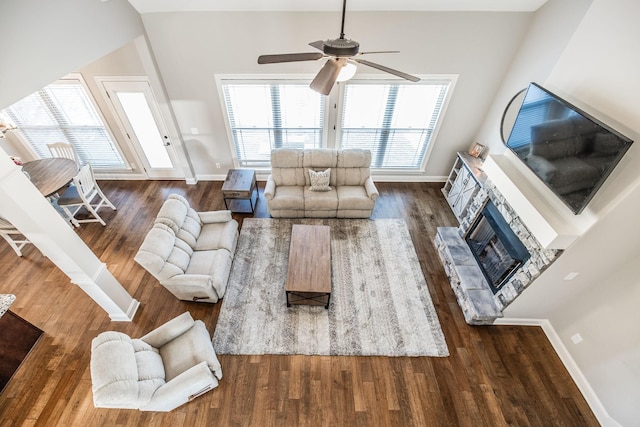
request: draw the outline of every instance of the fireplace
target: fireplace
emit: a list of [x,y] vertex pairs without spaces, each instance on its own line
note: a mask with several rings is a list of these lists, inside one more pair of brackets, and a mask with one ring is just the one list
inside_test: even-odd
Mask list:
[[530,258],[529,252],[493,203],[489,200],[466,235],[465,239],[478,263],[494,294],[498,291],[507,283],[509,278]]

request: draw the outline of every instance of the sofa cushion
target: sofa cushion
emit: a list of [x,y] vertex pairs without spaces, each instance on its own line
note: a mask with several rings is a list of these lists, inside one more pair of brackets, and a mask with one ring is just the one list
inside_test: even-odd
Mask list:
[[369,168],[371,164],[371,151],[362,149],[344,149],[339,151],[336,166],[344,168]]
[[284,185],[276,186],[276,190],[273,198],[269,203],[269,209],[275,209],[304,210],[304,187],[301,185],[290,186]]
[[[134,349],[130,337],[120,332],[110,331],[102,333],[92,340],[92,349],[90,366],[94,404],[97,407],[115,407],[138,408],[138,369]],[[117,365],[118,369],[114,369]]]
[[139,400],[140,404],[144,404],[150,400],[156,390],[160,387],[165,384],[165,372],[162,359],[158,350],[150,345],[139,339],[132,339],[131,342],[133,347],[137,365],[138,373]]
[[176,239],[172,229],[163,224],[155,224],[146,236],[141,246],[134,259],[155,277],[160,281],[173,276],[182,272],[182,270],[171,263],[167,264],[167,259],[171,256],[174,251],[176,243]]
[[338,210],[366,210],[373,209],[375,202],[367,196],[366,189],[362,186],[337,186],[338,204]]
[[275,168],[303,168],[303,154],[302,150],[296,149],[280,148],[282,149],[275,149],[271,151],[271,166]]
[[204,224],[195,248],[196,251],[218,249],[223,248],[234,254],[235,250],[236,239],[238,226],[236,221],[227,221],[229,222],[212,223]]
[[312,191],[320,191],[318,192],[330,191],[332,188],[329,186],[331,174],[331,168],[327,168],[326,170],[322,171],[315,171],[311,169],[308,170],[309,175],[310,179],[310,183],[309,190]]
[[297,168],[272,168],[271,175],[277,187],[278,186],[290,186],[305,185],[305,169],[301,167]]
[[334,149],[305,149],[303,152],[303,167],[309,169],[323,169],[337,166],[338,150]]
[[202,225],[200,218],[196,211],[188,205],[188,201],[181,196],[173,193],[163,204],[154,222],[163,224],[171,228],[175,234],[193,248],[199,236]]
[[335,181],[334,185],[339,186],[347,185],[358,186],[364,185],[365,181],[369,178],[370,174],[370,168],[341,168],[339,167],[335,169]]
[[333,210],[334,212],[338,207],[338,197],[336,189],[332,189],[329,191],[321,191],[323,192],[314,191],[309,188],[304,188],[304,207],[305,211],[314,210],[329,211]]
[[193,327],[166,344],[159,349],[164,364],[165,374],[165,379],[167,382],[184,372],[200,363],[205,359],[210,366],[210,369],[219,369],[219,365],[217,365],[217,359],[213,360],[215,357],[211,343],[211,338],[202,321],[196,321]]

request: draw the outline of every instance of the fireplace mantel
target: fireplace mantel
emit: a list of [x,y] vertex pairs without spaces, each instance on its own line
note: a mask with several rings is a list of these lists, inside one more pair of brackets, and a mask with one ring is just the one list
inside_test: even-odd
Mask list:
[[595,223],[597,218],[587,210],[579,215],[575,215],[530,171],[510,151],[500,155],[493,154],[488,156],[483,165],[483,170],[512,207],[544,249],[566,249]]

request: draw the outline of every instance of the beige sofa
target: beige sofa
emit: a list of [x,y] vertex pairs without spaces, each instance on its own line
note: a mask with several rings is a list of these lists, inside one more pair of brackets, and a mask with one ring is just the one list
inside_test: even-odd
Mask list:
[[[289,218],[315,217],[320,218],[367,218],[371,216],[378,193],[370,175],[371,151],[356,149],[274,149],[271,153],[271,173],[267,179],[264,193],[267,203],[269,213],[272,217]],[[322,171],[330,168],[329,191],[314,191],[310,190],[311,182],[309,170]]]
[[177,194],[171,194],[161,207],[153,226],[146,237],[134,259],[157,279],[166,288],[181,300],[215,303],[224,296],[238,239],[238,224],[231,216],[231,212],[227,210],[221,211],[197,212],[191,207],[185,198]]

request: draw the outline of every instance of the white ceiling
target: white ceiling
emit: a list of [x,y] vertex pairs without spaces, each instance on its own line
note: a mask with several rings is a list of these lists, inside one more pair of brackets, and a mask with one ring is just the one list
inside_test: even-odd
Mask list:
[[[342,11],[342,1],[338,0],[232,0],[228,1],[212,0],[128,0],[140,13],[169,12],[219,11]],[[537,10],[548,0],[348,0],[347,5],[347,10],[358,11],[520,11],[524,12]]]

